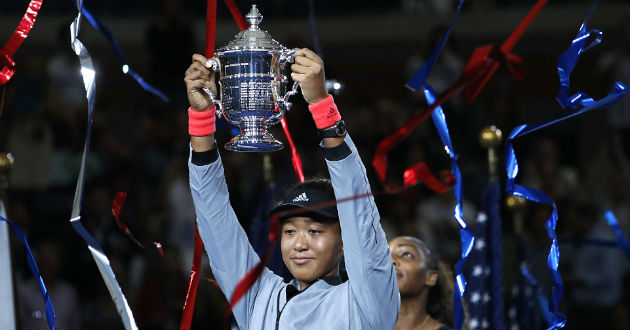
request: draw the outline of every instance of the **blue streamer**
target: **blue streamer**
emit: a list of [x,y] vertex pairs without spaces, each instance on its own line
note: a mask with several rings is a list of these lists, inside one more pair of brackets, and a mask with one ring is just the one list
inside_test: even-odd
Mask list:
[[[444,113],[440,105],[432,113],[432,118],[445,149],[451,161],[451,171],[455,178],[454,192],[457,202],[453,214],[460,228],[460,235],[462,250],[460,260],[456,262],[455,268],[456,282],[453,300],[453,306],[455,322],[455,329],[461,329],[464,319],[464,314],[461,300],[464,294],[466,286],[466,280],[464,276],[463,271],[466,261],[472,250],[474,243],[474,236],[470,231],[464,219],[462,199],[462,192],[463,188],[461,174],[457,162],[458,157],[455,153],[453,148]],[[433,104],[436,99],[435,93],[429,85],[423,84],[424,93],[428,104]]]
[[[584,99],[590,99],[587,94],[580,91],[569,97],[570,89],[570,76],[581,54],[585,51],[602,42],[603,34],[599,29],[586,30],[586,24],[592,15],[597,5],[597,1],[595,1],[590,11],[583,22],[576,36],[573,40],[567,51],[559,56],[557,65],[560,82],[560,87],[557,100],[564,109],[577,109]],[[595,38],[587,47],[586,42],[592,39],[591,37]]]
[[618,224],[618,222],[615,216],[611,210],[607,210],[604,214],[608,224],[616,235],[617,239],[618,246],[623,250],[627,258],[630,260],[630,245],[627,238],[623,234]]
[[[558,270],[559,258],[559,252],[557,238],[555,232],[558,216],[556,204],[545,194],[535,189],[519,185],[514,182],[519,170],[514,149],[512,145],[512,140],[534,130],[527,130],[528,125],[521,125],[513,130],[505,144],[506,169],[507,173],[506,192],[511,195],[518,196],[538,203],[542,203],[552,207],[552,213],[545,223],[548,236],[552,241],[547,260],[548,266],[552,272],[553,282],[552,295],[548,310],[544,311],[546,319],[551,328],[562,328],[566,323],[566,318],[558,312],[558,307],[564,291],[564,286]],[[547,126],[540,124],[538,128]]]
[[[579,238],[561,239],[557,240],[559,244],[571,243],[576,244],[586,244],[598,246],[606,248],[618,248],[623,249],[629,259],[630,257],[630,248],[628,244],[628,240],[624,237],[618,225],[617,220],[612,212],[609,209],[604,215],[609,225],[613,230],[617,237],[618,241],[613,241],[594,239],[583,239]],[[540,286],[529,270],[527,264],[528,260],[521,262],[521,274],[525,277],[536,293],[538,302],[543,312],[544,317],[547,323],[551,325],[548,329],[554,329],[558,328],[553,318],[553,314],[548,312],[549,308],[549,300],[544,295]],[[534,252],[527,260],[538,253]]]
[[148,83],[129,66],[116,40],[113,36],[109,29],[84,7],[82,9],[82,13],[95,29],[99,31],[109,42],[112,46],[120,63],[122,64],[122,70],[124,74],[129,75],[134,78],[143,89],[157,96],[166,103],[170,102],[169,98],[162,92]]
[[548,312],[549,310],[549,301],[546,297],[541,287],[538,282],[533,276],[530,271],[525,261],[522,261],[520,269],[521,269],[521,273],[535,292],[537,297],[538,303],[543,313],[543,316],[546,322],[552,325],[546,329],[549,330],[562,328],[566,322],[566,317],[561,325],[557,324],[554,319],[553,314]]
[[450,23],[449,27],[440,41],[427,60],[420,69],[419,69],[405,86],[413,91],[416,91],[422,87],[425,83],[427,78],[442,50],[447,40],[458,17],[463,4],[465,0],[460,0],[454,17]]
[[19,238],[19,239],[25,247],[26,249],[27,264],[33,275],[38,281],[41,293],[46,306],[46,318],[48,325],[49,329],[53,330],[56,329],[55,324],[55,313],[43,279],[40,273],[34,257],[31,250],[25,235],[22,230],[18,225],[11,221],[3,217],[0,217],[0,221],[6,222],[12,230]]
[[[601,42],[602,34],[600,30],[586,30],[586,24],[596,7],[596,1],[582,24],[577,35],[573,40],[568,50],[560,55],[558,61],[558,71],[561,85],[557,98],[563,109],[576,110],[569,115],[535,125],[522,125],[515,128],[511,133],[505,145],[506,169],[507,174],[506,189],[507,193],[551,206],[553,210],[546,222],[547,235],[552,241],[547,262],[553,276],[554,281],[549,309],[544,312],[551,328],[563,327],[566,322],[565,316],[557,312],[558,306],[564,290],[564,286],[558,271],[559,250],[555,229],[558,218],[556,205],[548,196],[537,190],[519,185],[514,182],[518,173],[519,169],[512,143],[514,139],[551,125],[595,109],[608,107],[619,101],[622,96],[628,92],[627,87],[620,82],[616,82],[612,90],[603,98],[597,101],[581,91],[569,97],[570,83],[570,76],[580,55],[585,51]],[[595,39],[590,44],[586,44],[592,35]]]
[[[468,256],[472,250],[474,242],[474,237],[463,218],[463,211],[461,194],[462,190],[461,173],[457,164],[457,156],[454,152],[444,114],[440,105],[432,112],[432,118],[448,155],[451,160],[452,173],[455,178],[455,182],[454,191],[457,202],[454,211],[454,216],[460,227],[460,237],[462,249],[461,258],[455,265],[455,290],[453,299],[454,321],[455,329],[461,329],[464,319],[464,313],[462,304],[462,300],[466,286],[466,280],[463,274],[464,267]],[[460,0],[455,15],[443,37],[428,59],[419,70],[405,86],[414,91],[422,87],[427,101],[429,105],[435,103],[435,93],[431,87],[426,84],[426,80],[445,44],[460,13],[464,0]]]

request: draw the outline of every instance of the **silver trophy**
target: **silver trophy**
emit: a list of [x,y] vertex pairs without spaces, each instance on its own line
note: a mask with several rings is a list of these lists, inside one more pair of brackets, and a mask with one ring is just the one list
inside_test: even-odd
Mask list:
[[250,25],[248,29],[240,32],[228,45],[217,50],[214,57],[207,61],[206,66],[219,74],[220,100],[210,90],[204,89],[218,109],[218,115],[223,117],[230,123],[240,128],[240,134],[232,138],[224,147],[229,150],[244,152],[264,152],[280,150],[284,146],[267,131],[269,127],[279,122],[292,105],[288,100],[292,96],[297,93],[298,83],[294,83],[291,90],[287,91],[288,77],[290,70],[290,64],[294,62],[294,50],[288,49],[272,38],[266,31],[259,29],[258,25],[263,19],[255,4],[245,17]]

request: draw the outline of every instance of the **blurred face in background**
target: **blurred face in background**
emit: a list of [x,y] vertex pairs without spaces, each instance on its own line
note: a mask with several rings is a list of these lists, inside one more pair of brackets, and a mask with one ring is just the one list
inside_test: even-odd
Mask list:
[[425,254],[422,247],[414,239],[406,237],[397,237],[389,242],[389,245],[397,277],[397,281],[401,297],[420,295],[423,291],[427,291],[431,287],[435,285],[437,281],[437,270],[427,269],[427,263],[425,259]]

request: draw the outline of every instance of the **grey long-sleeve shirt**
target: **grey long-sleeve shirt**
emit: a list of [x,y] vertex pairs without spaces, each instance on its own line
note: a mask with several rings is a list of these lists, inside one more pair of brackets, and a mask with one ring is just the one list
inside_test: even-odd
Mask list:
[[[287,294],[287,285],[293,285],[299,289],[298,282],[284,283],[281,278],[266,268],[253,286],[234,308],[233,312],[240,329],[393,329],[399,313],[400,301],[396,277],[385,234],[380,225],[380,218],[372,196],[337,204],[341,228],[346,268],[349,280],[343,283],[330,278],[318,280],[297,295]],[[240,225],[230,204],[223,168],[218,153],[215,149],[204,153],[192,153],[189,162],[190,184],[196,212],[199,232],[203,240],[213,273],[229,301],[238,281],[260,261],[249,242],[246,233]],[[336,198],[341,199],[371,192],[365,168],[350,137],[346,136],[344,142],[336,148],[323,148]]]

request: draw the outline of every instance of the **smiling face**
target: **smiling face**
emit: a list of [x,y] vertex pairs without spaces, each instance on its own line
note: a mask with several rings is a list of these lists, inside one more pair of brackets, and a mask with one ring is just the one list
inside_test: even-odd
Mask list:
[[398,237],[389,242],[389,245],[396,273],[399,290],[402,297],[419,295],[430,287],[435,285],[437,281],[437,271],[428,268],[425,253],[420,244],[415,239],[406,237]]
[[340,226],[338,222],[332,223],[324,223],[316,221],[308,217],[293,217],[284,221],[281,228],[282,233],[281,238],[281,251],[284,262],[291,273],[300,284],[302,290],[307,287],[309,282],[322,277],[336,275],[338,274],[338,264],[341,253],[343,249]]

